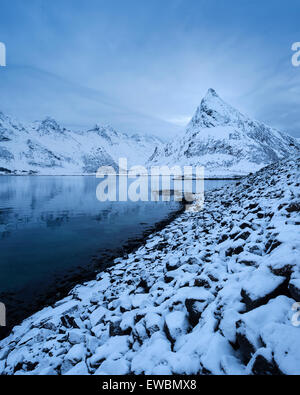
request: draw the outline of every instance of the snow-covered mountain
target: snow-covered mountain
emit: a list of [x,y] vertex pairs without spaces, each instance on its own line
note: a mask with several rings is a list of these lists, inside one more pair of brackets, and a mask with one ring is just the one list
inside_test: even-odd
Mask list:
[[0,375],[215,375],[300,375],[300,346],[298,304],[300,300],[299,235],[299,181],[300,157],[293,160],[283,160],[245,178],[234,187],[229,184],[207,194],[204,211],[187,211],[164,229],[151,235],[138,250],[115,260],[113,265],[98,274],[96,279],[74,288],[67,297],[33,315],[14,328],[11,334],[0,342]]
[[127,157],[129,166],[136,165],[143,165],[154,151],[156,146],[161,144],[160,140],[154,137],[133,135],[118,132],[109,126],[105,127],[95,126],[92,130],[81,132],[68,130],[62,127],[53,119],[47,118],[41,122],[36,122],[32,124],[21,124],[0,112],[0,172],[6,174],[14,173],[19,174],[52,174],[59,175],[95,173],[100,166],[112,166],[116,168],[120,157]]
[[300,152],[300,145],[298,141],[290,136],[260,122],[251,119],[223,101],[214,90],[210,89],[202,101],[195,114],[188,126],[184,136],[157,149],[148,162],[149,165],[181,165],[204,166],[206,170],[206,177],[216,178],[242,176],[257,171],[261,168],[278,160]]

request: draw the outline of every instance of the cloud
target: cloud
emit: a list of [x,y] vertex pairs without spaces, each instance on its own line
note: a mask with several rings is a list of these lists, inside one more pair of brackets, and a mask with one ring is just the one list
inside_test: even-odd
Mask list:
[[4,74],[0,70],[0,80],[2,95],[0,106],[17,116],[23,114],[32,118],[54,115],[69,124],[73,123],[85,127],[96,121],[110,123],[116,127],[147,133],[152,132],[170,138],[180,131],[185,122],[190,119],[208,88],[213,87],[226,100],[248,114],[300,137],[297,110],[300,104],[299,87],[300,69],[291,68],[291,44],[297,40],[298,24],[296,9],[300,10],[300,4],[295,0],[291,0],[290,8],[278,0],[262,3],[257,0],[245,3],[238,0],[219,1],[215,0],[171,0],[144,2],[136,0],[90,0],[87,5],[77,0],[45,2],[41,0],[24,1],[16,0],[13,5],[8,0],[2,0],[0,20],[0,39],[8,44],[8,67]]
[[179,127],[164,120],[132,110],[116,100],[111,98],[103,92],[81,86],[50,73],[41,70],[28,67],[8,67],[4,73],[0,73],[0,84],[5,94],[1,98],[1,111],[27,121],[37,120],[49,116],[54,117],[65,126],[83,130],[87,129],[96,124],[111,125],[124,132],[152,134],[164,139],[164,134],[170,135],[179,131]]

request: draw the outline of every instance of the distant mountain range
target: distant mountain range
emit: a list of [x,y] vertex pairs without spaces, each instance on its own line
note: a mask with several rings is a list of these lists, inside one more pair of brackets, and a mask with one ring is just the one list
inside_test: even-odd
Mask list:
[[20,123],[0,112],[0,174],[37,174],[58,175],[93,174],[102,166],[112,166],[117,169],[119,158],[127,158],[129,167],[135,165],[158,166],[156,165],[204,166],[206,178],[231,178],[243,176],[256,171],[278,160],[289,157],[300,152],[299,140],[262,123],[251,119],[223,101],[214,90],[210,89],[198,108],[194,116],[188,125],[185,134],[173,139],[170,143],[164,144],[158,138],[144,135],[131,135],[119,132],[109,126],[96,126],[86,131],[72,131],[62,127],[52,118],[30,124]]
[[155,152],[149,160],[148,165],[181,165],[204,166],[206,171],[206,177],[219,178],[244,176],[278,160],[296,154],[300,152],[300,144],[298,140],[288,135],[262,123],[251,119],[223,101],[214,90],[210,89],[205,96],[188,126],[184,136],[165,145],[157,148]]
[[109,126],[96,126],[90,130],[82,132],[68,130],[62,127],[53,119],[47,118],[41,122],[35,122],[31,124],[21,124],[0,112],[0,173],[5,174],[34,174],[59,175],[94,174],[100,166],[112,166],[117,169],[119,158],[123,157],[128,158],[128,166],[144,164],[154,151],[156,147],[162,144],[158,138],[149,136],[131,135],[118,132]]

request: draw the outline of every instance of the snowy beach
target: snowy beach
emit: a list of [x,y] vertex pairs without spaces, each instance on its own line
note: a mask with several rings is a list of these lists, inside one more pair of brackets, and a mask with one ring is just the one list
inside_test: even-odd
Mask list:
[[115,260],[115,266],[98,275],[97,279],[74,288],[66,298],[34,315],[12,330],[11,335],[0,342],[0,374],[64,374],[94,374],[98,375],[121,374],[300,374],[300,340],[296,302],[300,302],[300,267],[299,212],[300,158],[275,163],[244,179],[235,186],[229,185],[206,194],[204,210],[200,212],[186,212],[165,228],[149,237],[144,245],[127,257]]

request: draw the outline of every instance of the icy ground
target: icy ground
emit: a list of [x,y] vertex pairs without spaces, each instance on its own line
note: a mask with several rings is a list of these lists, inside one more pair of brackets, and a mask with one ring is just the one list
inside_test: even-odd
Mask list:
[[233,190],[232,184],[207,194],[204,212],[187,212],[162,231],[150,237],[140,249],[126,258],[116,260],[116,265],[98,276],[97,280],[76,287],[67,298],[29,318],[13,330],[12,334],[0,343],[0,373],[5,374],[252,374],[300,374],[300,329],[294,304],[300,301],[300,262],[299,217],[300,201],[299,189],[300,158],[274,164],[245,179]]

